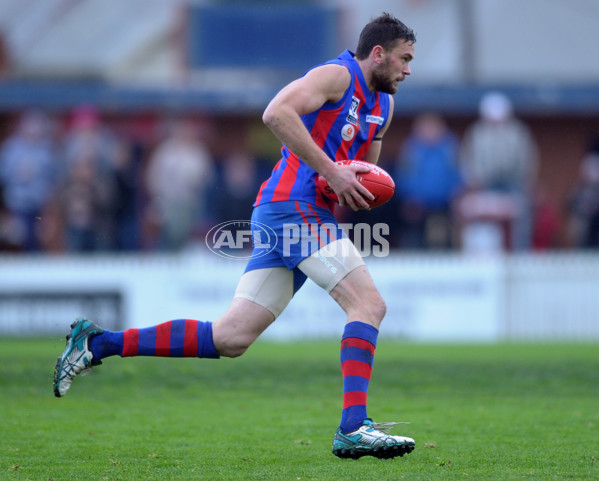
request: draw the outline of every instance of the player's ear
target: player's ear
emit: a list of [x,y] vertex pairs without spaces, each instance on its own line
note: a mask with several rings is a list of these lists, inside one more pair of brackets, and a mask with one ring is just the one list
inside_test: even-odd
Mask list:
[[382,60],[384,55],[384,49],[381,45],[376,45],[372,50],[371,52],[371,56],[375,63],[379,64]]

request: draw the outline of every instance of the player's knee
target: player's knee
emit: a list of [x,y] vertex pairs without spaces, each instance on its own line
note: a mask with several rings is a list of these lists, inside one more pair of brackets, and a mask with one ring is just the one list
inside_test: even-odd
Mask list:
[[387,307],[383,298],[378,294],[363,298],[353,311],[348,312],[349,316],[378,327],[385,316]]
[[220,351],[219,350],[219,355],[222,357],[235,358],[239,357],[244,354],[247,350],[247,347],[232,346],[228,346]]
[[383,298],[377,293],[377,294],[370,296],[367,300],[363,305],[363,308],[365,312],[365,320],[376,326],[379,326],[385,316],[386,312],[386,304]]
[[386,314],[387,308],[386,303],[382,297],[379,294],[371,303],[370,307],[372,319],[374,322],[381,323]]
[[219,340],[216,346],[218,352],[221,357],[225,357],[234,358],[239,357],[244,354],[252,343],[253,339],[246,338],[239,336]]
[[378,310],[377,314],[380,321],[382,321],[386,314],[387,310],[387,306],[385,301],[381,298],[380,297],[380,301],[378,305]]
[[247,347],[239,346],[232,346],[226,345],[228,346],[223,346],[218,349],[219,354],[221,357],[236,358],[241,356],[247,351]]

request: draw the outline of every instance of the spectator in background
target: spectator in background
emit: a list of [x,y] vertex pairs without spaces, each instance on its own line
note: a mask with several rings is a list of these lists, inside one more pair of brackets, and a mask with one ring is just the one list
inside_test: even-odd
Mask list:
[[461,162],[464,178],[471,193],[462,199],[461,204],[464,211],[475,213],[480,218],[492,219],[507,226],[505,235],[507,247],[513,250],[530,250],[532,239],[532,200],[538,168],[538,151],[534,140],[528,127],[513,116],[512,102],[504,95],[497,92],[492,92],[485,95],[480,102],[480,119],[467,129],[462,142]]
[[262,177],[260,175],[258,162],[253,156],[245,152],[238,151],[226,157],[219,172],[218,179],[213,190],[211,216],[215,224],[226,221],[235,220],[250,220],[256,193],[260,186]]
[[400,248],[447,248],[451,246],[452,234],[451,203],[461,184],[458,160],[459,145],[457,137],[448,129],[442,117],[435,113],[425,113],[415,119],[412,133],[402,147],[393,172],[397,188],[396,194],[399,204],[400,238]]
[[99,239],[103,236],[98,227],[102,225],[101,218],[110,193],[108,186],[102,182],[98,182],[98,165],[91,159],[79,158],[72,165],[59,189],[58,198],[59,211],[64,225],[66,249],[71,252],[91,252],[99,250],[101,246]]
[[0,31],[0,78],[8,76],[11,70],[12,61],[8,46],[6,41],[4,32]]
[[535,191],[533,207],[533,237],[532,244],[533,250],[540,251],[554,249],[560,246],[560,234],[562,227],[561,215],[559,210],[547,187],[543,182],[539,182]]
[[[66,135],[64,143],[64,163],[63,182],[70,184],[74,182],[78,185],[78,189],[82,189],[86,185],[91,188],[86,178],[87,173],[93,173],[95,182],[102,193],[100,195],[95,188],[85,196],[89,199],[94,199],[93,218],[93,245],[88,245],[84,250],[103,251],[114,249],[115,244],[116,186],[116,178],[115,167],[118,163],[119,145],[115,136],[103,123],[99,112],[95,107],[87,105],[78,106],[73,112],[71,127]],[[82,162],[90,165],[80,166]],[[77,243],[70,246],[75,247]]]
[[141,206],[141,153],[140,148],[135,147],[124,139],[119,139],[117,142],[113,168],[115,184],[114,200],[115,208],[114,226],[115,230],[115,249],[121,251],[131,251],[138,250],[141,246],[141,220],[140,216]]
[[13,252],[19,252],[21,249],[21,245],[24,234],[22,225],[18,220],[15,215],[10,212],[6,207],[4,201],[4,197],[2,189],[2,185],[0,182],[0,252],[4,252],[8,251]]
[[16,130],[3,144],[0,151],[0,183],[7,217],[10,221],[5,222],[13,231],[9,236],[23,251],[37,251],[41,247],[38,224],[41,218],[43,210],[52,194],[57,172],[56,154],[51,136],[49,120],[45,114],[39,111],[28,111],[23,113]]
[[147,176],[147,189],[149,196],[151,216],[158,225],[160,248],[173,251],[181,250],[191,239],[196,228],[205,215],[205,192],[213,177],[214,168],[211,156],[199,137],[199,129],[195,122],[185,119],[175,121],[170,135],[156,148],[149,161]]
[[599,152],[590,151],[583,160],[580,167],[580,174],[579,181],[572,195],[569,206],[569,217],[568,234],[570,242],[574,247],[583,248],[595,248],[599,247]]

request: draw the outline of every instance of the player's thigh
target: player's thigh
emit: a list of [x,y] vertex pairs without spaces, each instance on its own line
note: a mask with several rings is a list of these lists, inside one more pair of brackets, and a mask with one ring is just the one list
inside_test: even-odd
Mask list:
[[287,269],[282,267],[257,269],[245,272],[238,284],[234,298],[228,310],[218,320],[213,323],[213,339],[218,352],[222,355],[234,357],[243,353],[257,338],[279,315],[293,296],[293,273]]
[[329,293],[348,315],[349,320],[360,320],[378,327],[385,313],[385,304],[376,287],[358,251],[349,239],[343,238],[329,244],[320,249],[304,260],[298,266],[306,275]]

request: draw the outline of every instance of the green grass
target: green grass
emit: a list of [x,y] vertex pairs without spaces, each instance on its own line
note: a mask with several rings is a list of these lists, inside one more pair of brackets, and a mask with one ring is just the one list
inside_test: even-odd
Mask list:
[[87,377],[76,379],[71,391],[61,400],[53,397],[51,379],[54,360],[64,345],[62,340],[0,339],[0,480],[271,480],[275,481],[342,480],[582,480],[599,479],[599,345],[420,345],[382,342],[377,350],[369,397],[369,414],[379,421],[411,421],[396,432],[416,438],[416,451],[402,458],[382,461],[377,459],[339,460],[330,453],[332,437],[339,420],[341,396],[338,343],[255,344],[243,358],[214,360],[131,358],[110,358]]

